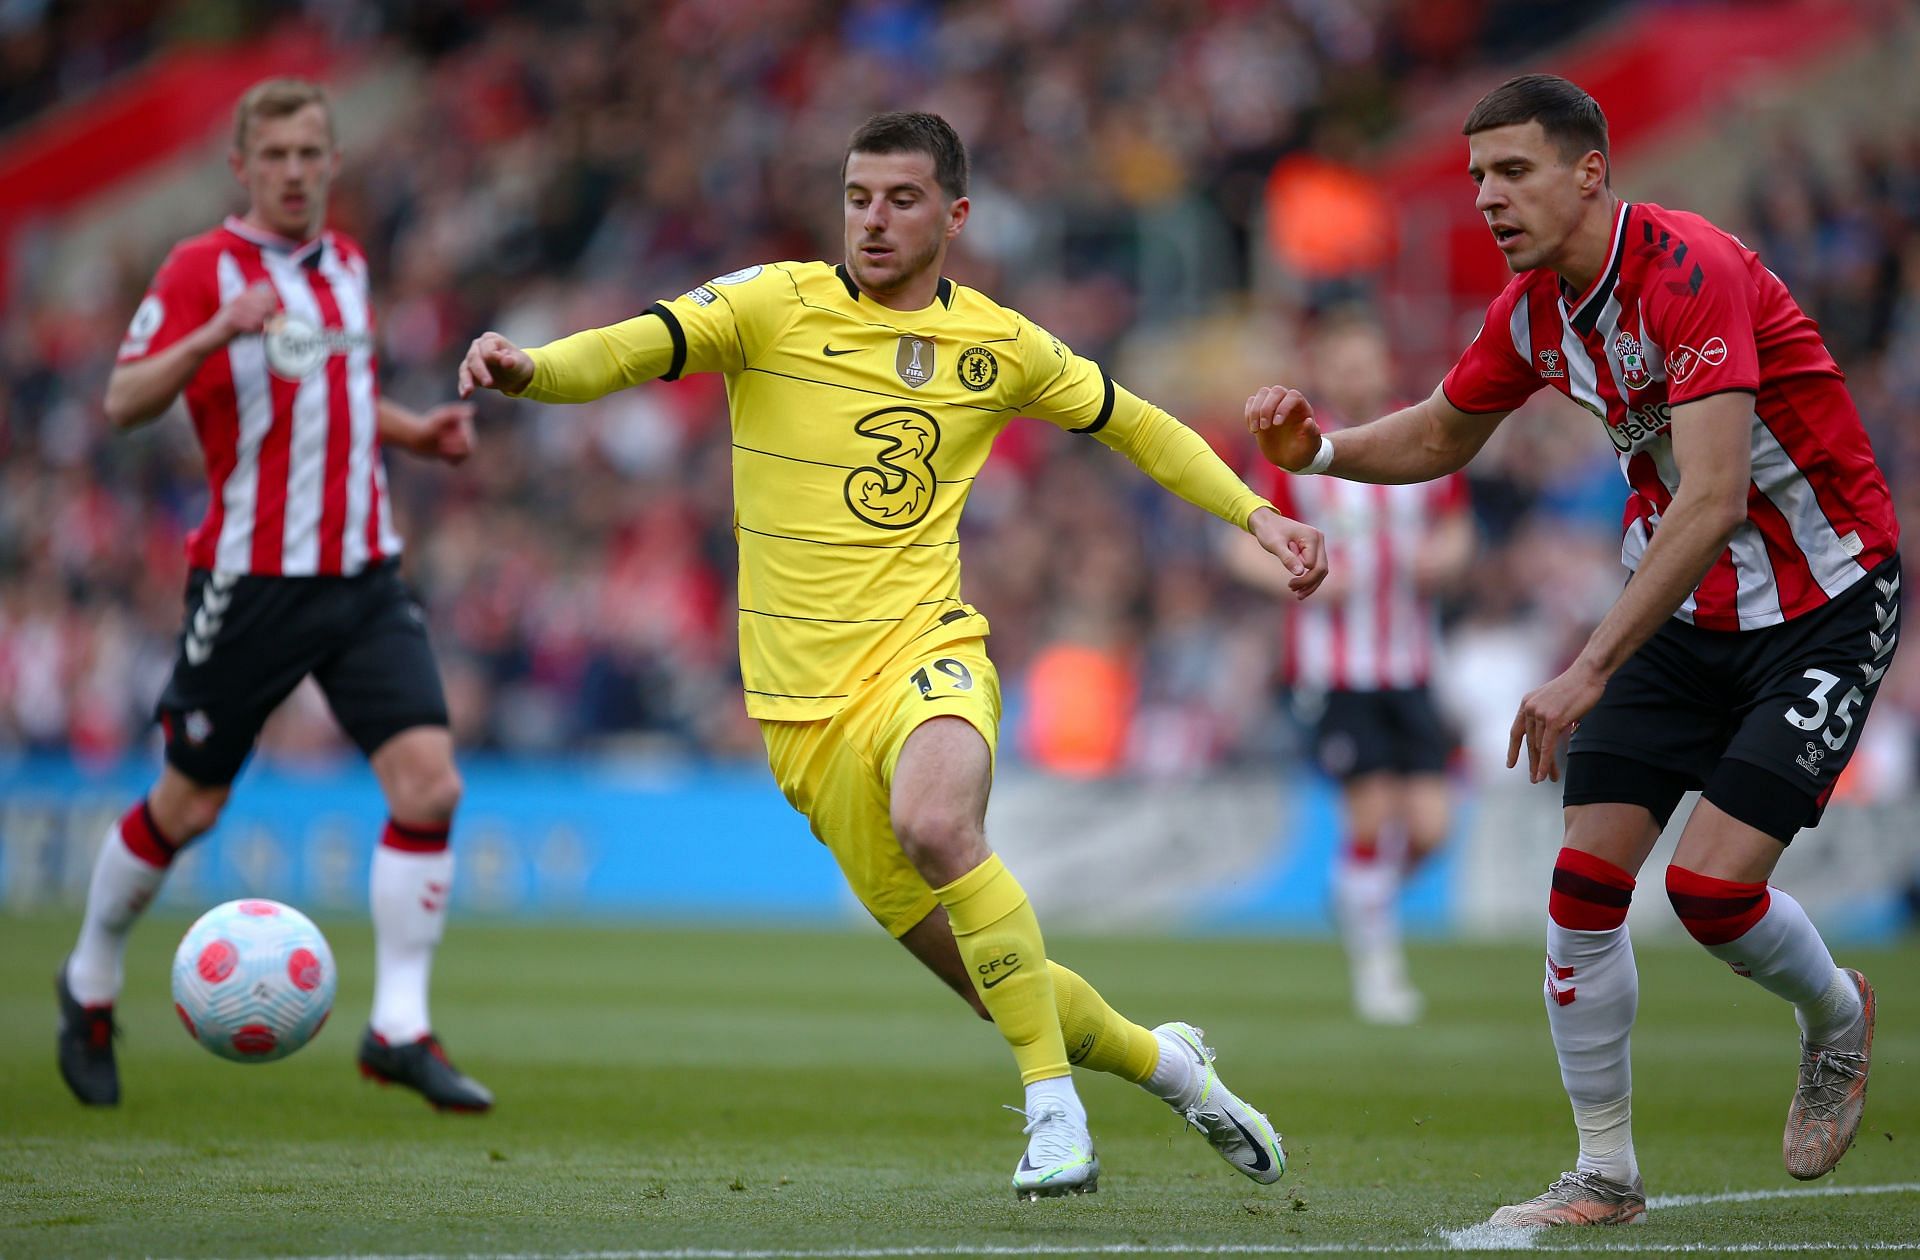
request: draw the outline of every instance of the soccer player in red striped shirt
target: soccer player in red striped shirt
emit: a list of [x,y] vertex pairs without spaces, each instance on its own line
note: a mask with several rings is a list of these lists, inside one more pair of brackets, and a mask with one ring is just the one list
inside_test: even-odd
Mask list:
[[377,956],[374,1008],[359,1051],[364,1074],[412,1087],[440,1107],[484,1111],[492,1096],[446,1061],[428,1021],[428,977],[451,889],[450,825],[461,794],[446,708],[422,612],[401,579],[380,443],[456,464],[473,450],[471,407],[452,403],[418,414],[379,396],[366,257],[345,234],[324,229],[328,190],[339,164],[328,100],[317,85],[285,78],[255,85],[238,104],[230,166],[250,199],[246,213],[174,247],[136,311],[109,382],[105,410],[124,429],[156,418],[182,397],[205,456],[211,491],[206,517],[188,539],[187,615],[173,672],[156,710],[165,733],[166,762],[154,787],[109,829],[95,864],[80,938],[59,974],[61,1074],[81,1102],[111,1106],[120,1096],[111,1036],[126,937],[182,847],[214,825],[267,717],[306,675],[315,677],[339,722],[372,763],[391,813],[372,862],[371,897]]
[[[1446,769],[1456,741],[1430,690],[1438,633],[1437,597],[1458,585],[1474,555],[1474,532],[1463,473],[1421,484],[1371,485],[1330,478],[1298,478],[1268,467],[1266,491],[1277,510],[1290,517],[1324,523],[1331,575],[1312,601],[1298,602],[1288,617],[1282,676],[1295,717],[1312,729],[1312,747],[1321,768],[1341,788],[1343,841],[1332,875],[1332,904],[1349,962],[1354,1008],[1366,1022],[1399,1026],[1417,1021],[1425,1003],[1408,976],[1397,905],[1405,880],[1447,839],[1453,811]],[[1307,367],[1317,385],[1317,422],[1328,431],[1381,413],[1393,400],[1392,352],[1382,329],[1369,316],[1353,310],[1326,317],[1311,339]],[[1228,554],[1237,577],[1266,589],[1277,589],[1264,553],[1237,544]]]
[[1551,1031],[1579,1133],[1579,1162],[1537,1198],[1498,1209],[1492,1223],[1521,1226],[1627,1223],[1645,1218],[1646,1200],[1630,1134],[1629,1040],[1638,985],[1625,919],[1637,875],[1684,791],[1703,791],[1664,876],[1671,903],[1689,932],[1737,973],[1793,1006],[1803,1055],[1782,1144],[1787,1171],[1803,1180],[1825,1175],[1853,1142],[1863,1109],[1874,1018],[1873,992],[1858,971],[1839,968],[1801,906],[1767,881],[1795,832],[1818,821],[1892,657],[1900,620],[1898,526],[1862,422],[1816,326],[1749,248],[1696,214],[1625,201],[1612,190],[1605,117],[1591,97],[1566,79],[1532,74],[1509,81],[1476,104],[1465,125],[1478,208],[1514,274],[1472,345],[1429,399],[1359,428],[1324,436],[1299,392],[1270,386],[1248,399],[1247,418],[1267,459],[1288,470],[1384,484],[1432,479],[1462,468],[1510,411],[1545,387],[1590,411],[1615,449],[1629,486],[1622,557],[1633,575],[1574,663],[1524,699],[1510,733],[1509,765],[1525,746],[1531,780],[1559,779],[1558,741],[1569,732],[1564,843],[1551,878],[1545,996]]

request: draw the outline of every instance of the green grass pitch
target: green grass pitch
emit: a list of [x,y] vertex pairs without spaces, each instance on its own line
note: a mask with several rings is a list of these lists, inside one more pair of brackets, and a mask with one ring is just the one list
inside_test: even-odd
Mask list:
[[[1449,1237],[1568,1167],[1574,1143],[1541,1009],[1538,946],[1426,944],[1413,957],[1432,1011],[1412,1030],[1368,1030],[1347,1014],[1342,964],[1330,943],[1287,939],[1057,939],[1050,948],[1143,1023],[1183,1017],[1206,1027],[1229,1084],[1269,1112],[1286,1136],[1290,1170],[1279,1185],[1262,1189],[1233,1173],[1163,1105],[1115,1079],[1080,1074],[1105,1170],[1097,1196],[1018,1205],[1007,1180],[1020,1149],[1017,1077],[999,1039],[879,933],[454,923],[436,971],[435,1022],[460,1063],[496,1089],[500,1104],[490,1117],[439,1116],[411,1095],[362,1082],[350,1062],[369,998],[371,935],[364,921],[326,922],[343,977],[334,1019],[313,1045],[283,1063],[248,1068],[215,1059],[190,1043],[171,1014],[166,975],[180,920],[145,923],[134,936],[120,1050],[125,1103],[113,1111],[81,1109],[54,1072],[52,975],[73,934],[72,916],[0,919],[0,1257],[101,1256],[839,1256],[925,1254],[1448,1254]],[[1650,1195],[1694,1197],[1755,1190],[1775,1197],[1657,1206],[1646,1227],[1539,1237],[1535,1250],[1669,1252],[1730,1248],[1761,1254],[1920,1250],[1920,949],[1844,951],[1877,984],[1881,1012],[1866,1119],[1857,1148],[1819,1188],[1853,1193],[1805,1196],[1780,1167],[1780,1131],[1798,1052],[1786,1009],[1691,946],[1645,947],[1635,1056],[1637,1142]]]

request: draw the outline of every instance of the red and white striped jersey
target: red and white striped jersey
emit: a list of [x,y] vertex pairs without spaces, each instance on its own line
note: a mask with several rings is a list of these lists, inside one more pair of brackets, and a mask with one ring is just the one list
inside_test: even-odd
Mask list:
[[1552,386],[1601,418],[1631,489],[1624,516],[1623,563],[1635,569],[1680,482],[1671,441],[1672,408],[1722,391],[1754,394],[1747,520],[1675,615],[1707,630],[1747,630],[1778,624],[1824,606],[1897,550],[1898,528],[1888,490],[1858,414],[1815,324],[1751,249],[1699,216],[1642,203],[1618,208],[1607,265],[1587,292],[1571,296],[1551,269],[1518,274],[1490,307],[1484,327],[1442,384],[1448,401],[1465,412],[1510,411],[1541,387]]
[[1458,473],[1433,482],[1402,485],[1377,485],[1324,476],[1300,477],[1274,469],[1269,498],[1280,512],[1323,530],[1330,573],[1338,584],[1330,600],[1326,591],[1294,607],[1286,642],[1284,677],[1289,685],[1306,690],[1387,690],[1425,686],[1431,677],[1438,618],[1432,600],[1419,589],[1415,568],[1422,545],[1440,522],[1467,509],[1466,480]]
[[122,364],[160,352],[210,319],[225,302],[262,280],[275,286],[281,307],[263,335],[241,336],[207,358],[182,393],[205,457],[211,492],[206,515],[187,541],[188,561],[195,568],[260,575],[350,575],[399,552],[402,543],[393,526],[378,435],[376,361],[367,264],[357,244],[332,230],[305,244],[279,238],[230,217],[220,227],[174,246],[138,308],[117,357]]

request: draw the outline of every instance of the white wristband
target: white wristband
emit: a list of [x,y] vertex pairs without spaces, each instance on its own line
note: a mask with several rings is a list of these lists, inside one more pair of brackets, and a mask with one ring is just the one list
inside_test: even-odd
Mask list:
[[1334,448],[1330,438],[1323,434],[1320,440],[1320,446],[1311,461],[1298,471],[1302,475],[1318,475],[1328,471],[1334,456]]

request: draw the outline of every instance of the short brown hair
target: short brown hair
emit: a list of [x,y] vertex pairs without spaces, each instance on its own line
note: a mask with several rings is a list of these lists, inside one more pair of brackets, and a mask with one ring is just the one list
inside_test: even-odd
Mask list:
[[289,77],[266,80],[256,84],[243,95],[235,109],[233,144],[234,151],[244,154],[253,120],[282,118],[290,116],[311,105],[320,105],[327,117],[329,139],[333,139],[333,123],[330,102],[323,88],[307,80]]
[[1570,163],[1596,149],[1607,162],[1609,183],[1611,163],[1606,119],[1599,105],[1585,90],[1563,77],[1547,74],[1531,74],[1512,78],[1482,98],[1470,112],[1462,129],[1464,135],[1537,121],[1549,140],[1557,145],[1563,158]]
[[880,154],[923,153],[933,158],[936,179],[950,201],[966,196],[970,172],[970,163],[964,144],[950,124],[936,114],[911,112],[889,112],[871,116],[851,135],[843,161],[843,180],[848,159],[855,152]]

